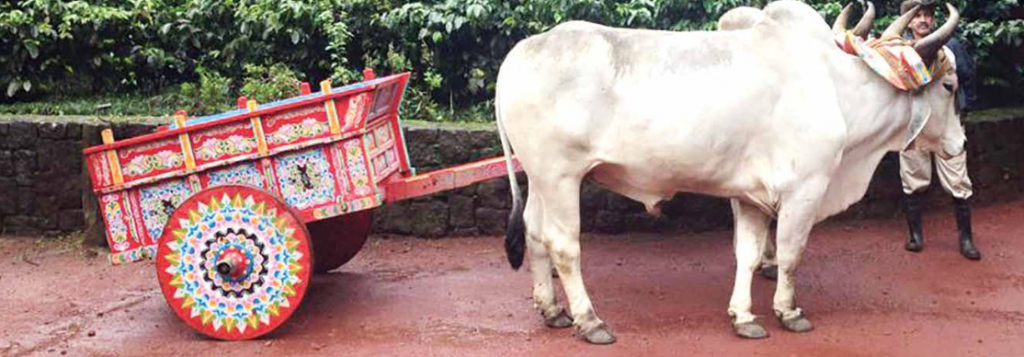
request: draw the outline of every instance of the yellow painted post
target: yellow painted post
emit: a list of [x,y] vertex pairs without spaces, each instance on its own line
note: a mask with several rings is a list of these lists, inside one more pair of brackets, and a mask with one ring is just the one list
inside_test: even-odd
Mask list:
[[[196,164],[192,149],[189,134],[185,132],[178,135],[185,163],[186,169],[191,170],[195,168]],[[185,111],[179,111],[175,113],[175,119],[176,124],[179,129],[185,127],[186,115]]]
[[[111,174],[114,185],[120,185],[124,183],[124,181],[121,170],[121,166],[118,160],[116,150],[107,150],[106,153],[111,170]],[[103,144],[110,144],[114,143],[112,129],[108,128],[101,132]]]
[[[265,134],[263,130],[261,118],[258,116],[254,116],[251,120],[252,129],[257,142],[258,148],[260,154],[266,154],[269,150],[266,141]],[[256,111],[257,105],[256,100],[250,100],[246,103],[250,112]]]
[[[332,135],[337,135],[341,133],[341,126],[339,120],[335,103],[333,99],[324,101],[325,108],[330,129]],[[329,95],[331,92],[331,84],[330,80],[325,80],[320,83],[322,95]]]

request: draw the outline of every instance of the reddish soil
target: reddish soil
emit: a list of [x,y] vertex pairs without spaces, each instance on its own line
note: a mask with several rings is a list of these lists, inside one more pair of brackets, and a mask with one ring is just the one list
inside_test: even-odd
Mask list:
[[763,340],[743,340],[733,335],[726,312],[734,271],[730,231],[673,236],[655,235],[584,236],[584,277],[599,315],[609,324],[620,340],[612,346],[591,346],[573,336],[571,329],[548,330],[532,307],[529,273],[509,270],[499,237],[432,240],[372,237],[362,252],[339,272],[315,277],[303,305],[282,328],[256,341],[214,342],[190,330],[169,310],[158,288],[152,261],[113,267],[93,251],[30,238],[0,240],[0,355],[227,355],[342,355],[346,356],[411,355],[473,356],[541,355],[856,356],[1024,356],[1024,200],[974,209],[975,232],[985,258],[979,262],[966,261],[958,254],[951,209],[936,209],[925,216],[926,248],[916,255],[902,250],[906,227],[901,219],[828,224],[815,229],[798,276],[798,301],[817,328],[801,335],[782,330],[770,312],[774,284],[757,277],[754,286],[755,310],[772,336]]

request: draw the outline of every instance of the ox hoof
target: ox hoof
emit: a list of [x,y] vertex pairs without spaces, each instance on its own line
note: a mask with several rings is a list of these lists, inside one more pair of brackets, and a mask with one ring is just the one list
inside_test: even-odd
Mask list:
[[813,326],[809,320],[801,314],[801,315],[788,319],[779,319],[782,325],[788,330],[794,332],[807,332],[813,329]]
[[551,328],[566,328],[572,326],[573,322],[572,318],[562,309],[556,316],[549,318],[545,318],[545,325]]
[[758,339],[765,338],[769,336],[768,332],[759,324],[755,322],[745,322],[747,323],[733,324],[734,332],[740,337],[751,339]]
[[608,326],[602,323],[596,327],[586,332],[582,332],[582,337],[588,342],[592,344],[603,345],[611,344],[616,342],[616,338],[608,330]]
[[776,281],[777,279],[778,270],[778,266],[768,266],[770,267],[765,267],[761,269],[760,270],[760,275],[765,278],[769,280]]
[[923,245],[920,241],[910,240],[908,240],[905,245],[905,250],[916,253],[922,251]]

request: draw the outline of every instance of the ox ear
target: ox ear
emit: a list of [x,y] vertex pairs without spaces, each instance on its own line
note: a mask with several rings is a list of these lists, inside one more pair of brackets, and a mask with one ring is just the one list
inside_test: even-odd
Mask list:
[[903,146],[902,150],[906,150],[914,140],[916,140],[923,130],[927,123],[931,115],[931,108],[927,101],[923,98],[918,98],[916,97],[911,100],[912,103],[911,118],[908,129],[908,135]]

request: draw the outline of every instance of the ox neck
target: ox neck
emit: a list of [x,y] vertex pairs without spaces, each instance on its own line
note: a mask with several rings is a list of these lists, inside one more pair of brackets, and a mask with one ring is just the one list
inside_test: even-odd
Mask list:
[[872,70],[860,58],[842,53],[835,54],[842,57],[835,69],[837,94],[847,127],[847,147],[888,151],[900,151],[902,142],[909,128],[911,117],[912,93],[899,91]]

